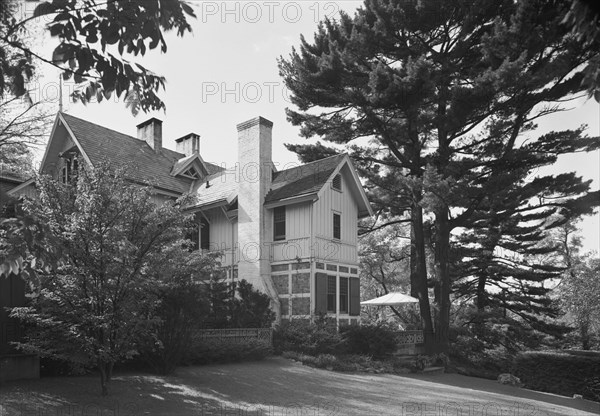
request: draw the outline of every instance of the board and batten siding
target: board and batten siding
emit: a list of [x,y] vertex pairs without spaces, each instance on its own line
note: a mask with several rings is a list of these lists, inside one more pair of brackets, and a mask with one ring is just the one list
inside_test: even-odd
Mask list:
[[[237,218],[229,220],[221,209],[218,208],[205,211],[200,216],[204,215],[209,220],[209,246],[211,251],[223,251],[224,255],[222,262],[222,266],[230,266],[232,261],[231,256],[232,248],[236,248],[237,242]],[[236,255],[233,260],[236,264],[238,256]]]
[[[324,260],[356,264],[358,263],[357,249],[358,225],[358,209],[348,185],[349,181],[353,180],[346,169],[342,169],[342,192],[333,189],[330,182],[325,185],[319,195],[319,199],[314,203],[313,226],[315,239],[313,244],[316,249],[317,257]],[[333,240],[333,213],[341,214],[341,240]]]
[[[302,258],[307,258],[311,257],[310,241],[311,233],[311,215],[312,203],[308,202],[296,204],[286,205],[286,236],[285,240],[277,241],[273,241],[273,226],[268,233],[269,239],[267,243],[270,246],[270,260],[275,262],[286,261],[294,261],[297,257]],[[273,210],[270,208],[266,221],[273,222]]]

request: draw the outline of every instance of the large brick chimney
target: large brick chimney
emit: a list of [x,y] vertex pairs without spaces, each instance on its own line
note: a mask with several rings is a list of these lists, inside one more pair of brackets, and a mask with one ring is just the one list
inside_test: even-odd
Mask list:
[[272,232],[272,224],[271,213],[263,207],[265,197],[270,188],[273,170],[272,157],[272,122],[262,117],[257,117],[237,125],[238,135],[238,234],[239,254],[238,275],[240,279],[245,279],[253,284],[255,288],[269,295],[275,303],[279,304],[270,276],[270,247],[266,245]]
[[162,146],[162,121],[153,117],[137,125],[137,135],[139,140],[143,140],[157,153],[161,152]]

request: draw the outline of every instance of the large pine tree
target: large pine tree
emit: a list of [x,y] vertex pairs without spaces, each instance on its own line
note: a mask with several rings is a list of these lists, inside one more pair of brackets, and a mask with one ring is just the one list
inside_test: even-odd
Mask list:
[[[559,154],[598,148],[598,139],[584,137],[582,130],[557,132],[535,138],[535,119],[559,110],[560,101],[581,91],[582,65],[598,55],[597,48],[579,43],[561,23],[568,8],[568,2],[532,0],[521,1],[459,0],[444,2],[425,0],[418,2],[386,0],[367,0],[353,17],[343,13],[338,21],[327,20],[319,26],[312,42],[302,39],[299,50],[293,50],[289,58],[280,60],[280,70],[297,110],[288,110],[288,119],[307,137],[320,136],[327,142],[345,147],[358,163],[374,203],[382,213],[390,215],[406,214],[412,225],[411,292],[419,298],[428,349],[447,350],[453,276],[451,266],[461,261],[450,256],[451,244],[462,231],[476,228],[478,216],[493,222],[496,215],[504,216],[502,191],[513,187],[519,202],[511,215],[515,227],[525,227],[527,221],[534,221],[537,227],[548,225],[540,211],[530,207],[532,197],[544,197],[549,191],[559,197],[560,210],[560,215],[570,216],[582,211],[568,208],[591,203],[587,185],[573,175],[544,178],[545,186],[534,186],[526,179],[533,168],[552,163]],[[307,161],[332,152],[332,146],[318,145],[288,146]],[[429,222],[434,256],[433,278],[428,280],[425,253],[428,237],[423,224]],[[433,318],[429,302],[429,285],[436,290]],[[501,227],[498,231],[505,241],[510,241]],[[501,224],[509,219],[497,218]]]

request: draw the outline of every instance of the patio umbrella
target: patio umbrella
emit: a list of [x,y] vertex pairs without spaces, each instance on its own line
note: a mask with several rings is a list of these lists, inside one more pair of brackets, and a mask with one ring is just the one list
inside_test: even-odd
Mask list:
[[361,302],[360,305],[386,306],[396,306],[408,303],[418,303],[419,301],[417,298],[397,292],[391,292],[387,294],[377,298]]

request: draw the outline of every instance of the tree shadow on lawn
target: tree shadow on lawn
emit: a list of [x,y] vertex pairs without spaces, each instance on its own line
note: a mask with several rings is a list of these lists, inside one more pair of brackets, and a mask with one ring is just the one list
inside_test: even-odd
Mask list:
[[[188,367],[180,367],[175,375],[163,376],[135,373],[117,373],[111,383],[109,396],[101,397],[99,378],[94,376],[68,377],[56,377],[6,383],[0,387],[0,416],[43,415],[170,415],[263,415],[387,415],[408,414],[414,404],[430,406],[448,402],[496,400],[504,408],[512,403],[518,389],[498,385],[489,392],[503,394],[502,388],[511,389],[510,396],[500,397],[484,393],[476,395],[459,389],[473,389],[474,384],[482,384],[476,379],[469,384],[460,379],[456,381],[443,375],[409,378],[391,375],[340,373],[315,369],[280,358],[270,358],[263,361]],[[542,398],[525,396],[529,399],[547,401]],[[547,414],[558,415],[562,412],[551,411]],[[566,406],[575,407],[575,400]],[[597,410],[581,408],[591,412]]]
[[147,375],[134,375],[122,374],[114,377],[110,384],[108,397],[101,397],[99,378],[94,376],[52,377],[35,380],[25,380],[6,383],[0,387],[0,416],[43,415],[112,415],[119,416],[148,414],[153,415],[204,415],[217,414],[222,407],[222,402],[218,397],[198,391],[184,384],[180,384],[176,378]]

